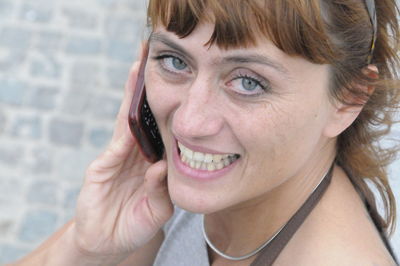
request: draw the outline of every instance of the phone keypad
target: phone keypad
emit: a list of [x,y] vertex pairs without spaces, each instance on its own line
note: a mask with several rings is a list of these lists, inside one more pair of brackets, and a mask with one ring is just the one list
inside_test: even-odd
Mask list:
[[142,107],[141,113],[143,126],[146,132],[146,135],[150,137],[150,135],[152,139],[151,141],[158,156],[161,158],[162,155],[164,150],[164,146],[161,138],[157,124],[146,99],[145,99],[143,104]]

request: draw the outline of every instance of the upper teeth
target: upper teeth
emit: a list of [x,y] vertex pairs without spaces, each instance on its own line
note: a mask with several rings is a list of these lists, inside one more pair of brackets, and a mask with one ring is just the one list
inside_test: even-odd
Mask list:
[[226,166],[230,164],[238,158],[238,155],[232,154],[216,154],[204,153],[196,151],[191,150],[178,142],[179,147],[181,152],[181,160],[188,165],[193,168],[212,171],[221,169]]

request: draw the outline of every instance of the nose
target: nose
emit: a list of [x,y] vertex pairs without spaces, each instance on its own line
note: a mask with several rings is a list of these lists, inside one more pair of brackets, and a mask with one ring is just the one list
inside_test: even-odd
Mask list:
[[196,139],[209,137],[218,134],[223,127],[223,120],[224,122],[222,111],[220,107],[222,103],[218,103],[218,91],[208,82],[202,82],[199,78],[194,82],[192,83],[190,87],[181,99],[176,111],[175,111],[172,123],[172,127],[175,134],[179,137],[186,139]]

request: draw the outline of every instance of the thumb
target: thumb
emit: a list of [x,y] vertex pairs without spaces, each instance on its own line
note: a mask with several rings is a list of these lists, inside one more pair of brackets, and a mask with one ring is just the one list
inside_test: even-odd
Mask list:
[[144,184],[148,200],[149,207],[152,213],[153,221],[159,224],[163,224],[172,216],[173,210],[173,205],[168,191],[167,180],[167,163],[165,160],[161,160],[149,167],[145,175],[145,184]]

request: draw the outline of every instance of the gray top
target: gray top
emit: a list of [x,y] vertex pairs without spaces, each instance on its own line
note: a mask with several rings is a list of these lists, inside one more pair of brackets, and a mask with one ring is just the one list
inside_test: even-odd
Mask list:
[[165,238],[153,265],[156,266],[209,266],[208,255],[206,245],[202,233],[201,225],[202,221],[200,214],[194,214],[175,207],[175,212],[173,216],[165,226],[164,225]]

